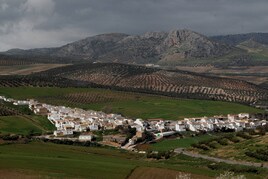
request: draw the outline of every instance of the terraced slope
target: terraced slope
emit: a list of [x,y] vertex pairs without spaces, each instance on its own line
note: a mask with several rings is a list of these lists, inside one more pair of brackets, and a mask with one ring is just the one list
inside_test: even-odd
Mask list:
[[148,68],[141,66],[110,63],[103,63],[93,64],[89,63],[85,64],[75,65],[54,69],[39,73],[39,75],[46,76],[50,76],[67,79],[72,81],[76,81],[80,83],[90,83],[106,87],[117,88],[133,91],[153,93],[190,98],[209,99],[247,103],[252,103],[261,100],[266,100],[268,91],[257,86],[243,81],[222,78],[210,77],[183,71],[170,71],[153,68]]

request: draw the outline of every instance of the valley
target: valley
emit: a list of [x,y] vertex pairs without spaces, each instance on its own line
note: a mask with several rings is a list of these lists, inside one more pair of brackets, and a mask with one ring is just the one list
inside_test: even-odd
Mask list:
[[[97,35],[56,48],[21,50],[16,48],[0,54],[0,96],[22,100],[36,100],[35,107],[31,108],[15,105],[5,101],[0,103],[0,177],[41,177],[64,178],[68,177],[89,178],[135,178],[139,177],[152,178],[187,176],[194,178],[214,178],[227,171],[250,178],[262,178],[267,176],[267,170],[261,166],[242,165],[246,162],[265,163],[258,154],[265,157],[267,130],[262,128],[267,120],[265,110],[255,108],[254,104],[266,104],[268,99],[267,80],[267,46],[256,39],[244,39],[234,44],[220,42],[218,38],[204,36],[198,33],[186,29],[167,32],[149,32],[142,35],[129,35],[117,33]],[[229,160],[236,160],[242,163],[229,163],[197,158],[193,155],[202,155]],[[90,115],[94,123],[84,128],[83,115]],[[71,123],[76,124],[73,133],[69,133]],[[52,114],[46,112],[40,105],[46,106]],[[129,118],[127,123],[119,120]],[[45,111],[44,116],[37,110]],[[65,121],[57,121],[57,116]],[[185,153],[176,152],[183,149]],[[120,121],[123,125],[117,126]],[[63,125],[61,129],[57,124]],[[137,124],[142,125],[141,129]]]

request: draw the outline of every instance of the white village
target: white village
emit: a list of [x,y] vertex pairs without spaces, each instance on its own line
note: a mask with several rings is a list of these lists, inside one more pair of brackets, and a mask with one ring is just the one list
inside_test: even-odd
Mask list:
[[77,138],[72,138],[82,141],[91,141],[94,136],[91,132],[93,131],[106,130],[112,130],[119,126],[135,128],[137,134],[126,142],[127,137],[123,135],[109,135],[103,136],[103,144],[117,144],[117,147],[129,147],[135,144],[139,138],[143,138],[145,132],[149,132],[154,135],[156,139],[158,139],[178,133],[186,131],[201,132],[209,132],[219,130],[226,130],[241,131],[244,129],[253,129],[259,126],[266,125],[266,121],[253,118],[252,119],[249,113],[232,114],[209,117],[184,118],[184,120],[174,120],[152,119],[142,120],[144,119],[130,119],[118,114],[107,114],[101,111],[87,110],[62,106],[58,106],[41,103],[33,99],[27,100],[17,100],[3,96],[0,96],[0,100],[11,103],[14,105],[28,105],[30,110],[34,112],[37,115],[47,116],[47,118],[56,128],[53,134],[48,137],[63,139],[74,134],[75,132],[79,132],[80,136]]

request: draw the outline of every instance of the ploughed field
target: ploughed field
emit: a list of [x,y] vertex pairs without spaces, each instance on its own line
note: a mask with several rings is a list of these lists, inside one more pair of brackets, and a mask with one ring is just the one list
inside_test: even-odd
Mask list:
[[26,65],[17,65],[1,66],[0,64],[0,75],[27,75],[38,72],[43,71],[45,71],[54,68],[64,66],[66,66],[66,64],[28,64]]
[[254,113],[262,112],[262,110],[256,109],[245,105],[227,102],[202,100],[185,99],[145,94],[143,93],[125,92],[105,89],[87,88],[67,88],[45,87],[20,87],[14,88],[0,88],[0,95],[11,97],[17,99],[26,99],[33,98],[45,103],[57,105],[64,105],[72,107],[76,107],[86,109],[100,110],[109,113],[119,113],[127,117],[148,119],[155,118],[161,118],[169,120],[175,120],[182,119],[185,117],[195,117],[210,116],[222,114],[237,113],[245,112]]
[[32,86],[77,87],[95,87],[117,89],[125,91],[139,92],[186,98],[203,99],[246,103],[250,103],[267,100],[268,96],[267,90],[256,85],[239,80],[206,76],[194,73],[176,70],[172,71],[165,70],[134,65],[119,64],[111,63],[100,63],[94,64],[89,63],[85,64],[79,64],[56,68],[31,75],[16,77],[18,76],[8,76],[0,78],[0,87]]

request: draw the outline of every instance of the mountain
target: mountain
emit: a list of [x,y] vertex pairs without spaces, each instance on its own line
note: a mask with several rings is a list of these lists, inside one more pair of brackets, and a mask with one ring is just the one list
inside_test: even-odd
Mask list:
[[116,33],[104,34],[86,38],[57,48],[46,48],[26,50],[13,49],[3,53],[7,55],[32,57],[47,56],[53,58],[57,57],[64,58],[82,59],[86,61],[116,62],[131,63],[164,63],[182,61],[189,59],[202,59],[222,56],[231,51],[231,47],[214,41],[203,35],[186,29],[182,30],[173,30],[169,32],[149,32],[142,35],[131,35]]
[[[207,99],[219,100],[246,103],[254,103],[254,102],[267,100],[268,95],[268,91],[250,83],[245,82],[245,81],[222,78],[207,76],[189,72],[177,70],[165,70],[154,68],[148,68],[143,66],[123,64],[113,63],[94,63],[96,64],[87,63],[85,64],[80,64],[57,68],[35,74],[34,76],[50,79],[61,79],[61,81],[67,81],[76,82],[80,84],[94,84],[100,87],[111,88],[130,91],[151,93],[188,98]],[[7,80],[9,84],[11,80]]]
[[248,33],[246,34],[242,34],[228,35],[214,36],[210,37],[211,40],[218,41],[218,42],[227,44],[233,46],[235,46],[245,41],[252,40],[253,40],[259,43],[268,45],[268,33]]
[[107,62],[113,62],[133,64],[142,64],[151,63],[166,66],[175,66],[179,65],[188,66],[205,66],[210,65],[222,68],[233,66],[257,66],[268,65],[268,55],[267,51],[268,41],[268,33],[256,33],[244,34],[221,36],[207,37],[191,30],[184,29],[182,30],[173,30],[169,32],[150,32],[140,35],[131,35],[119,33],[115,33],[103,34],[90,37],[56,48],[44,48],[25,50],[17,49],[13,49],[1,54],[12,56],[16,58],[21,57],[33,60],[36,59],[37,63],[43,62],[64,63]]

